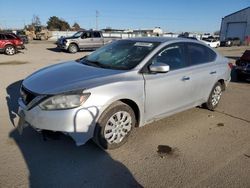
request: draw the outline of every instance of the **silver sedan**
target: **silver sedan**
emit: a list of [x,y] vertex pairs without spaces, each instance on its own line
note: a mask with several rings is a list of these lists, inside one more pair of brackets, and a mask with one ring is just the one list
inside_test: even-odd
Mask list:
[[193,107],[201,105],[211,110],[215,109],[219,102],[222,93],[230,79],[231,65],[228,60],[209,47],[200,42],[188,39],[156,37],[158,38],[138,38],[115,41],[78,60],[59,64],[44,68],[32,74],[23,81],[21,88],[21,97],[19,101],[19,123],[18,128],[21,132],[25,126],[31,126],[37,130],[59,131],[71,136],[79,146],[92,138],[100,146],[105,149],[114,149],[125,143],[134,127],[140,127],[148,123]]

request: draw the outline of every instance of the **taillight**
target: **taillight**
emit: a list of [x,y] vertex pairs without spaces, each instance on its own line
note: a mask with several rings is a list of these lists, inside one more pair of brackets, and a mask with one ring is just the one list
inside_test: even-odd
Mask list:
[[232,69],[234,65],[232,64],[234,63],[229,62],[228,65],[230,69]]

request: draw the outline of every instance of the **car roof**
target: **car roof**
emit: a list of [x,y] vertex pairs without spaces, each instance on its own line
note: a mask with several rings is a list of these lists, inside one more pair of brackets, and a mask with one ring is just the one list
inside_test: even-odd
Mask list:
[[14,33],[8,32],[0,32],[0,34],[6,35],[7,34],[16,35]]
[[155,42],[164,43],[170,41],[176,40],[180,40],[179,38],[167,37],[137,37],[135,38],[130,38],[126,40],[130,40],[133,41],[148,42]]
[[199,41],[192,39],[188,38],[184,38],[170,37],[138,37],[136,38],[129,38],[124,40],[128,40],[132,41],[145,42],[155,42],[162,43],[174,41],[185,42],[196,42],[196,43]]
[[164,43],[173,41],[174,42],[187,42],[192,43],[199,44],[211,49],[213,51],[217,54],[217,52],[213,49],[207,45],[203,42],[201,41],[188,38],[171,37],[140,37],[136,38],[132,38],[124,39],[122,40],[127,40],[141,42],[157,42],[162,44]]

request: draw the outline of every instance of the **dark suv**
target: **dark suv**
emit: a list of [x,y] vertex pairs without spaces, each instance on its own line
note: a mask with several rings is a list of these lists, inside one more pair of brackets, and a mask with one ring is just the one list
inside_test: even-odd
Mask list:
[[220,46],[224,46],[228,47],[235,46],[240,46],[241,45],[241,41],[240,38],[236,37],[232,38],[228,38],[224,41],[221,41]]
[[23,49],[25,48],[22,40],[16,35],[12,33],[0,33],[0,52],[3,52],[8,55],[14,55],[17,51],[19,49]]
[[235,70],[236,68],[237,78],[240,80],[246,80],[244,79],[250,78],[250,50],[246,50],[243,54],[236,62],[236,66]]

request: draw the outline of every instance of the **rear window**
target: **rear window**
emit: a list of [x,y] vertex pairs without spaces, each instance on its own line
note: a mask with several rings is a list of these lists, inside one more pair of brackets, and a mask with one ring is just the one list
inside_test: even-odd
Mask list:
[[214,51],[207,47],[202,45],[193,43],[194,44],[188,44],[188,51],[189,59],[189,63],[192,67],[192,65],[197,65],[211,62],[215,60],[216,58],[216,53]]

